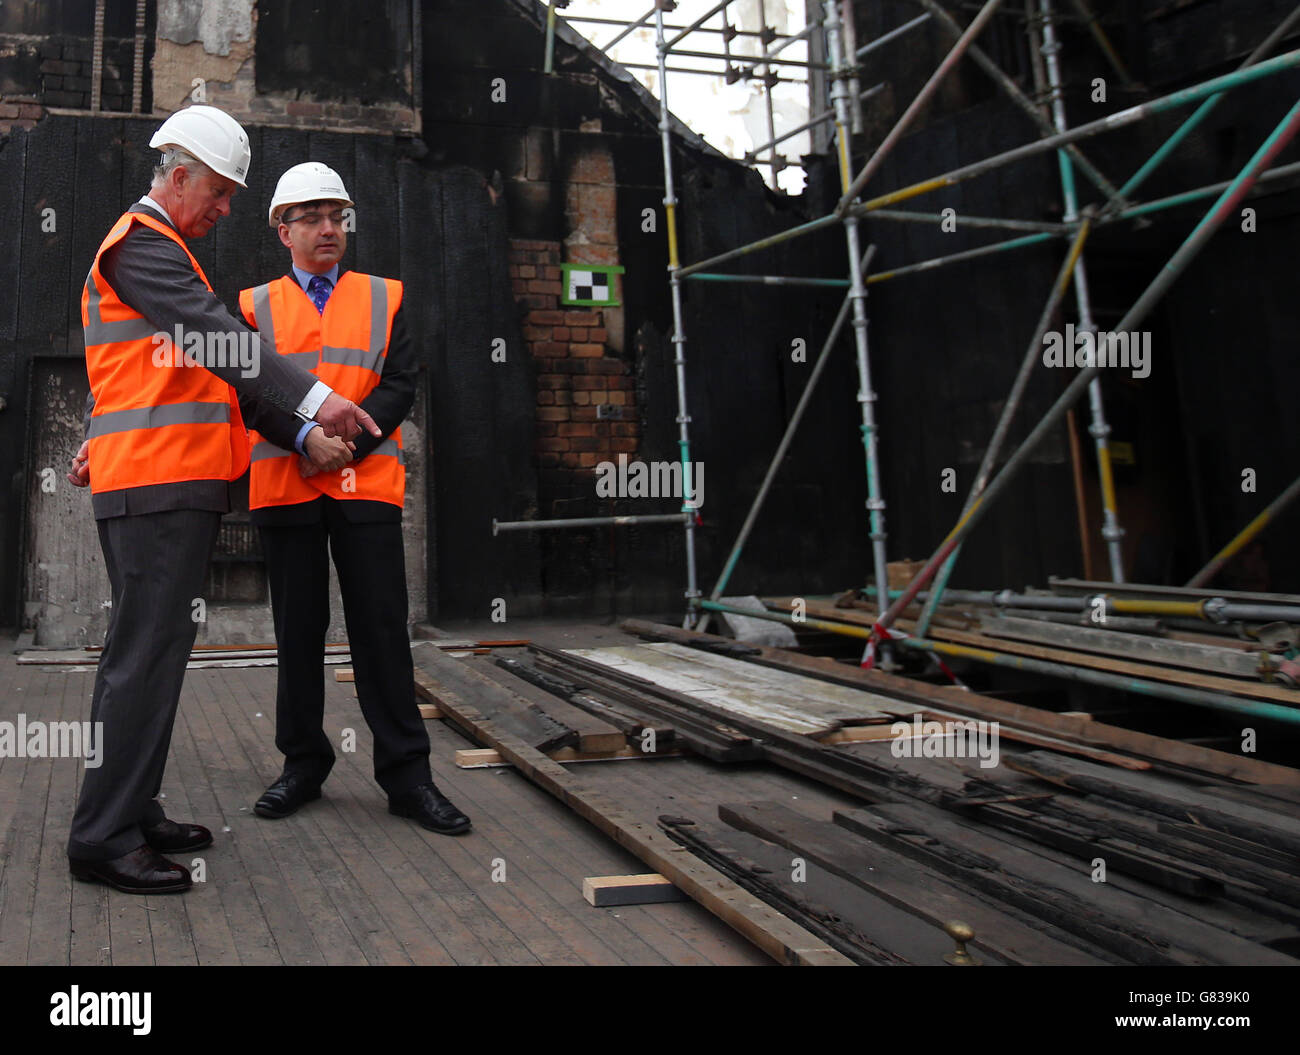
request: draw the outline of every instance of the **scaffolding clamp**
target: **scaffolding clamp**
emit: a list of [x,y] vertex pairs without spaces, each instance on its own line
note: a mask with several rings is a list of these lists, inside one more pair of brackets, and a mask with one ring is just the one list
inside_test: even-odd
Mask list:
[[1126,533],[1124,528],[1116,523],[1103,525],[1101,532],[1103,539],[1108,542],[1118,542],[1122,540]]
[[1104,439],[1109,436],[1112,430],[1109,424],[1104,421],[1095,421],[1088,426],[1089,434],[1096,439]]

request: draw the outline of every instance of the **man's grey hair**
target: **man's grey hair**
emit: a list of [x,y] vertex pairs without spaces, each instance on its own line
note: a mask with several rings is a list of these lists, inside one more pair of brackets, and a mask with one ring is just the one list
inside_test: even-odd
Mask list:
[[183,165],[192,176],[198,176],[210,170],[208,166],[180,147],[174,146],[168,146],[163,149],[161,160],[154,168],[153,175],[152,187],[157,188],[164,185],[173,169]]

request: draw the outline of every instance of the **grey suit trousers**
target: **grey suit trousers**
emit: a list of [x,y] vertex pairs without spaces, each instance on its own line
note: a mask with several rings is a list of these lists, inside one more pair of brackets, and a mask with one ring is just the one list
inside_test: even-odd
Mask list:
[[111,860],[130,852],[145,842],[140,826],[158,823],[165,816],[156,799],[160,789],[187,662],[197,631],[194,601],[200,597],[221,517],[220,513],[198,510],[174,510],[98,520],[97,524],[112,592],[113,607],[94,688],[91,722],[102,722],[103,762],[98,768],[86,768],[68,844],[68,857],[86,860]]

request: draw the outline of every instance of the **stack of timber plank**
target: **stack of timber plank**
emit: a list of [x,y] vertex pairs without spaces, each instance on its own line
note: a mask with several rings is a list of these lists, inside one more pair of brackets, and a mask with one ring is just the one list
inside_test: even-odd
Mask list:
[[[1300,799],[1300,772],[1287,767],[791,652],[630,620],[622,628],[649,641],[610,648],[557,650],[535,645],[486,658],[454,659],[430,649],[418,659],[417,690],[457,724],[783,963],[933,964],[954,953],[964,923],[975,932],[968,946],[979,962],[994,964],[1296,964],[1300,949],[1300,823],[1292,819]],[[561,743],[574,750],[579,740],[554,738],[553,722],[579,738],[584,715],[627,737],[670,743],[719,764],[724,788],[728,763],[763,761],[823,785],[857,806],[817,811],[786,801],[743,801],[719,792],[706,815],[661,815],[657,827],[546,756]],[[902,723],[971,719],[998,723],[1003,737],[1001,764],[987,769],[971,758],[910,757],[894,750]]]

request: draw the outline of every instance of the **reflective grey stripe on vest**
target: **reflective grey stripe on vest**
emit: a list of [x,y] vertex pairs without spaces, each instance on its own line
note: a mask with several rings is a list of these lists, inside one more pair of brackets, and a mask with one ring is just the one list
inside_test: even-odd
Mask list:
[[87,275],[86,288],[89,294],[87,304],[87,321],[83,327],[86,347],[151,338],[158,330],[144,318],[126,319],[107,322],[103,321],[101,313],[102,294],[94,280],[93,270]]
[[149,407],[112,411],[92,417],[89,432],[89,438],[141,429],[158,428],[181,424],[213,424],[228,423],[230,419],[230,408],[227,402],[184,402]]
[[387,319],[388,291],[384,280],[377,276],[369,276],[371,298],[370,343],[368,349],[326,346],[322,349],[321,362],[339,365],[360,367],[378,374],[382,374],[382,362],[387,343],[388,330]]
[[404,452],[393,439],[389,438],[381,442],[371,453],[372,455],[391,456],[396,457],[399,464],[404,465],[405,463]]
[[276,353],[274,326],[269,300],[270,283],[253,288],[252,299],[255,325],[259,331],[260,339],[263,346],[269,350],[272,355]]
[[266,441],[260,441],[252,447],[250,455],[250,462],[256,462],[267,459],[286,457],[297,457],[297,455]]

